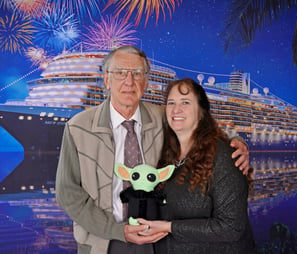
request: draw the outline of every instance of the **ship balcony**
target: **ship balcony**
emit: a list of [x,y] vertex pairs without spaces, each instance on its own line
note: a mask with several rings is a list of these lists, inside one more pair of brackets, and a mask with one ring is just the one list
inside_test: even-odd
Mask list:
[[50,69],[42,73],[43,78],[44,77],[49,76],[49,77],[56,76],[60,76],[64,75],[71,76],[71,74],[82,76],[99,76],[98,69],[100,67],[98,67],[91,70],[85,70],[70,68],[72,69],[64,69],[50,70]]
[[59,90],[64,89],[62,90],[69,89],[77,89],[82,88],[80,89],[85,89],[90,86],[96,86],[100,85],[100,83],[93,81],[95,82],[80,81],[79,79],[77,82],[73,81],[68,81],[72,83],[64,82],[56,81],[58,82],[49,81],[46,85],[46,83],[34,85],[30,85],[29,88],[31,91],[54,90],[52,89]]
[[46,97],[50,98],[51,97],[71,97],[69,96],[78,97],[85,95],[86,89],[75,89],[69,90],[69,89],[67,90],[62,90],[64,91],[58,90],[40,91],[31,91],[28,98],[37,99],[41,99]]

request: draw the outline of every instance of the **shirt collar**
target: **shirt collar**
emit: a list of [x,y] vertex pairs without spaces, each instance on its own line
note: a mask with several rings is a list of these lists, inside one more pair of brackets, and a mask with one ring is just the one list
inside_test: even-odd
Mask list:
[[[113,103],[110,103],[110,107],[111,123],[113,129],[118,128],[126,119],[116,111],[112,104]],[[137,124],[141,125],[141,118],[139,104],[135,112],[131,118],[127,120],[135,120]]]

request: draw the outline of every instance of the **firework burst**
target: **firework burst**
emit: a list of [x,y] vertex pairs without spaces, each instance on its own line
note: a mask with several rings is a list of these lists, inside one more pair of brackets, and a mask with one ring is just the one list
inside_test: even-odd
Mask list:
[[48,7],[48,0],[13,0],[14,9],[17,11],[18,11],[27,15],[29,15],[34,17],[38,16],[37,17],[41,15],[43,9]]
[[11,9],[13,7],[12,0],[0,0],[0,9]]
[[68,47],[75,43],[77,38],[79,37],[78,22],[74,19],[73,14],[70,14],[60,9],[54,8],[46,9],[43,13],[41,18],[35,21],[38,29],[38,33],[36,35],[35,42],[40,46],[50,51],[55,50],[61,51],[64,47]]
[[77,15],[78,20],[81,21],[86,14],[92,19],[92,16],[96,16],[99,13],[101,16],[100,6],[99,8],[98,0],[59,0],[53,1],[53,0],[50,2],[55,3],[56,8],[67,10],[72,14],[76,13]]
[[47,65],[48,61],[48,57],[46,55],[46,51],[45,53],[44,49],[36,47],[29,47],[25,53],[28,58],[32,61],[32,66],[38,66],[43,67],[41,66]]
[[9,52],[14,53],[18,52],[20,53],[25,50],[28,45],[32,45],[33,33],[36,32],[34,28],[31,24],[29,18],[25,17],[19,17],[15,12],[10,16],[5,16],[4,18],[0,17],[0,47],[3,52]]
[[131,29],[133,25],[125,23],[122,19],[114,18],[108,15],[105,19],[103,18],[101,19],[101,23],[94,22],[94,26],[87,28],[88,32],[86,35],[86,40],[83,42],[91,49],[111,49],[116,48],[122,45],[129,44],[134,44],[139,39],[133,36],[136,32],[136,30]]
[[140,0],[109,0],[106,5],[105,9],[114,4],[116,4],[116,7],[115,14],[117,18],[119,16],[121,12],[125,12],[124,17],[125,21],[127,22],[130,18],[134,11],[137,10],[137,15],[136,13],[135,21],[136,25],[139,25],[139,23],[142,17],[143,13],[146,13],[146,17],[145,24],[146,25],[150,16],[154,13],[155,13],[156,19],[156,23],[158,23],[159,16],[160,14],[160,9],[164,17],[164,22],[165,20],[165,9],[167,9],[171,17],[176,7],[176,5],[179,6],[182,2],[182,0],[146,0],[148,1]]

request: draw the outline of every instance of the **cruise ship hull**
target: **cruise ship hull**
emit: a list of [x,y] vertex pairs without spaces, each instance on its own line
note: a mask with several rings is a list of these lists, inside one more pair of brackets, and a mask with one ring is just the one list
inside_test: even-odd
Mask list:
[[[56,171],[59,156],[62,137],[65,124],[70,118],[82,110],[70,109],[61,109],[45,107],[11,106],[0,106],[0,124],[23,148],[23,160],[14,168],[10,168],[11,171],[0,184],[0,193],[10,193],[17,192],[40,189],[46,189],[54,187]],[[251,152],[290,152],[297,152],[296,143],[294,139],[289,137],[285,137],[275,142],[269,141],[270,133],[259,133],[237,132],[232,133],[229,129],[225,129],[231,135],[239,135],[245,139],[249,146]],[[50,112],[55,112],[54,116],[49,116]],[[10,160],[10,158],[5,159]]]
[[[10,139],[15,139],[22,147],[21,151],[11,151],[7,157],[2,159],[6,161],[2,166],[0,174],[2,180],[0,183],[0,193],[9,193],[40,189],[46,189],[54,187],[56,170],[59,156],[60,148],[65,122],[80,110],[74,110],[40,107],[0,106],[0,124],[10,135]],[[23,153],[19,161],[18,165],[14,168],[13,162],[12,158],[21,153]],[[54,117],[44,112],[56,112]],[[11,111],[3,111],[1,108],[6,108]],[[2,143],[2,146],[7,146]]]

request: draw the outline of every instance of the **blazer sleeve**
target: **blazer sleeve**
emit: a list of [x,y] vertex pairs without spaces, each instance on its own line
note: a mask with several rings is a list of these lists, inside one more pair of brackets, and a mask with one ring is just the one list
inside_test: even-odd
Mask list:
[[112,213],[105,211],[96,205],[95,202],[84,189],[81,185],[81,176],[78,156],[75,144],[70,133],[68,124],[66,124],[64,131],[61,149],[56,178],[56,199],[58,203],[70,217],[74,221],[84,228],[88,232],[104,239],[117,239],[125,242],[124,231],[124,223],[117,224]]
[[214,176],[213,181],[211,184],[209,195],[211,197],[213,205],[212,215],[208,218],[196,218],[185,220],[172,221],[172,236],[179,241],[188,242],[193,242],[206,241],[210,242],[225,241],[238,241],[245,231],[248,223],[247,205],[248,189],[248,183],[246,178],[239,169],[235,167],[234,162],[231,157],[232,150],[227,143],[225,144],[220,143],[218,146],[215,162],[215,167],[213,172]]

